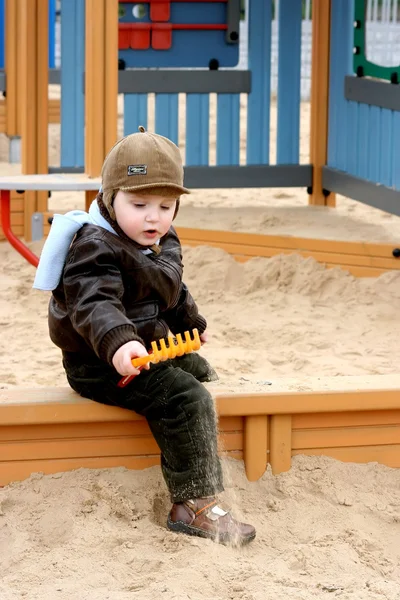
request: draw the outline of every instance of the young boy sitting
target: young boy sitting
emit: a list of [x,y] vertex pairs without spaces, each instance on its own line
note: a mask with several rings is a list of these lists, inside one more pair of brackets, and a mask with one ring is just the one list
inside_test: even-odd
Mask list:
[[[53,290],[49,308],[49,327],[51,340],[62,350],[64,366],[69,384],[79,394],[95,401],[132,410],[145,417],[161,451],[162,472],[171,496],[172,507],[167,520],[168,529],[227,543],[233,540],[245,543],[255,538],[255,527],[236,521],[215,496],[223,490],[221,468],[217,450],[216,415],[212,398],[201,382],[215,380],[216,375],[206,360],[196,353],[157,363],[140,371],[132,365],[132,359],[146,355],[152,341],[197,328],[203,344],[207,340],[206,323],[182,279],[183,268],[180,242],[171,224],[178,211],[180,194],[190,193],[183,185],[183,169],[179,148],[168,139],[139,128],[140,132],[127,136],[116,143],[105,159],[102,171],[102,187],[88,214],[76,211],[63,216],[56,215],[38,267],[34,287]],[[136,375],[127,386],[118,387],[121,377]]]

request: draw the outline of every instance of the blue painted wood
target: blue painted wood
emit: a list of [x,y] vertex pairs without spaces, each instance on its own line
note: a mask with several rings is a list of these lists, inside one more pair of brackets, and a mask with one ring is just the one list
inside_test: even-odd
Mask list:
[[342,111],[341,118],[337,125],[346,133],[345,141],[346,147],[342,149],[342,153],[338,152],[335,167],[341,170],[346,171],[355,176],[357,173],[357,144],[358,122],[358,106],[356,102],[346,100],[345,111]]
[[[347,158],[346,151],[352,152],[352,142],[348,138],[348,128],[352,128],[352,135],[356,134],[353,121],[353,127],[350,118],[354,116],[354,108],[344,97],[344,76],[352,73],[353,21],[354,4],[353,0],[334,0],[331,4],[330,66],[329,108],[328,127],[328,165],[346,171]],[[352,161],[351,155],[348,161]]]
[[124,94],[124,135],[126,135],[137,132],[140,124],[147,129],[148,117],[148,98],[147,94]]
[[[391,187],[393,178],[392,175],[392,157],[394,153],[393,150],[393,125],[395,113],[393,111],[382,109],[381,114],[381,134],[378,146],[380,146],[378,150],[379,154],[378,158],[380,165],[380,182],[384,185]],[[399,162],[400,153],[397,156],[397,163]],[[398,163],[397,165],[396,169],[398,169]]]
[[186,94],[186,165],[209,165],[209,94]]
[[357,143],[357,167],[356,176],[362,178],[369,179],[368,158],[369,146],[371,142],[377,143],[370,140],[369,127],[370,126],[369,119],[369,106],[365,104],[356,103],[358,108],[358,120]]
[[269,164],[270,122],[270,89],[271,67],[271,30],[272,0],[249,0],[248,32],[248,62],[252,75],[252,90],[248,96],[247,115],[247,153],[246,160],[247,164]]
[[61,167],[84,167],[84,96],[83,89],[85,22],[85,0],[69,0],[63,3],[61,19],[61,155]]
[[396,189],[400,190],[400,171],[399,167],[400,159],[400,112],[397,111],[393,113],[393,126],[392,131],[393,141],[391,161],[392,181],[392,186]]
[[168,138],[178,145],[178,94],[156,94],[155,105],[155,132]]
[[56,13],[56,0],[49,0],[48,6],[49,28],[49,68],[55,68],[55,35]]
[[278,80],[277,103],[277,164],[299,164],[300,139],[300,103],[301,81],[301,38],[302,16],[302,0],[280,0],[279,7],[278,37],[279,41],[278,50]]
[[216,152],[216,165],[239,165],[240,127],[240,94],[217,94],[217,129]]
[[381,129],[381,117],[382,109],[374,106],[369,106],[369,124],[368,135],[370,142],[368,146],[367,178],[372,181],[377,182],[381,182],[380,165],[380,141],[382,140]]

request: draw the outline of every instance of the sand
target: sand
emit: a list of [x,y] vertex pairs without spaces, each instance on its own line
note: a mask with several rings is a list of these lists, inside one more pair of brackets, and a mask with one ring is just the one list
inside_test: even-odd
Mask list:
[[[400,593],[400,471],[376,464],[361,465],[345,464],[323,457],[298,457],[289,473],[274,476],[268,471],[259,482],[248,483],[241,462],[224,460],[228,488],[226,494],[236,513],[257,526],[258,536],[252,545],[244,549],[219,547],[210,542],[175,535],[164,529],[169,500],[158,467],[133,473],[125,469],[86,470],[48,476],[37,474],[0,490],[0,600],[44,600],[169,599],[268,600],[328,598],[355,600],[398,600]],[[184,248],[185,279],[209,323],[210,342],[200,350],[216,368],[221,378],[212,390],[252,390],[279,389],[283,382],[298,390],[308,389],[312,378],[324,389],[344,380],[371,385],[379,375],[389,388],[398,385],[398,349],[400,273],[388,273],[376,279],[356,279],[340,269],[327,270],[315,261],[294,255],[252,260],[240,265],[220,249]],[[182,225],[321,238],[400,243],[400,218],[338,196],[336,209],[308,208],[305,189],[250,189],[196,191],[184,201],[177,223]],[[0,389],[23,387],[66,386],[58,349],[48,339],[46,316],[49,294],[31,290],[34,270],[4,241],[0,245]],[[83,206],[83,194],[57,192],[50,200],[50,209],[60,211]],[[0,138],[0,174],[20,173],[20,166],[7,164],[7,144]],[[308,104],[302,106],[302,162],[306,162]],[[51,127],[50,161],[56,165],[59,146],[56,126]],[[43,243],[34,241],[30,246],[38,254]]]

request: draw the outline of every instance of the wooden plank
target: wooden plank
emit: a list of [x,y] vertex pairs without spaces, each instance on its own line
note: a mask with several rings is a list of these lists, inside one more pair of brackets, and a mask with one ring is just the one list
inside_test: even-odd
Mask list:
[[331,4],[331,0],[320,0],[312,3],[312,57],[311,80],[311,98],[310,102],[311,108],[310,133],[310,162],[313,166],[313,173],[312,192],[309,199],[310,205],[335,206],[335,198],[333,193],[327,197],[323,195],[322,178],[322,168],[327,162],[328,126],[329,67]]
[[60,123],[61,119],[61,110],[60,101],[59,99],[55,99],[54,98],[48,100],[48,123],[51,124],[56,124]]
[[[151,435],[150,428],[145,420],[115,422],[102,422],[58,424],[49,424],[45,426],[37,425],[18,425],[1,427],[1,442],[11,441],[50,440],[64,439],[73,440],[82,438],[125,437],[130,437]],[[219,431],[226,435],[233,433],[238,434],[243,434],[243,417],[221,417],[219,425]],[[238,445],[242,449],[242,443]]]
[[[298,413],[336,413],[381,410],[400,410],[400,389],[374,389],[318,391],[304,392],[288,391],[264,393],[217,393],[215,397],[219,416],[284,415],[290,415]],[[69,423],[112,422],[138,420],[142,418],[130,411],[93,402],[80,397],[69,388],[44,388],[1,389],[0,398],[0,422],[4,425],[21,425],[55,423]]]
[[249,481],[256,481],[264,474],[267,464],[268,440],[268,417],[265,415],[257,415],[244,418],[244,458],[246,474]]
[[313,455],[318,456],[325,455],[344,462],[364,463],[375,462],[386,465],[393,468],[400,468],[400,445],[393,445],[391,446],[385,445],[379,446],[343,448],[328,448],[324,447],[309,449],[296,450],[292,452],[292,456],[299,454]]
[[291,438],[292,434],[291,415],[287,414],[275,414],[270,417],[270,449],[269,460],[273,474],[276,474],[290,470],[291,464]]
[[393,244],[361,242],[349,242],[325,239],[303,238],[281,235],[270,235],[225,231],[210,229],[202,229],[181,227],[177,227],[178,236],[182,239],[189,239],[194,241],[211,242],[220,241],[226,243],[238,244],[241,246],[249,246],[274,247],[278,249],[306,250],[327,253],[356,255],[387,258],[392,256]]
[[86,126],[85,143],[85,169],[88,174],[95,176],[100,174],[105,154],[104,150],[105,144],[105,64],[105,5],[104,0],[86,0],[85,27],[85,38],[86,42],[85,51],[85,120]]
[[[19,81],[18,74],[18,43],[19,37],[18,32],[19,2],[15,0],[6,0],[5,9],[5,66],[7,93],[7,111],[4,110],[5,124],[1,128],[1,132],[6,132],[8,136],[17,136],[20,132],[20,121],[18,113],[18,85]],[[5,102],[2,103],[5,110]]]
[[328,429],[302,430],[292,431],[292,450],[310,449],[322,447],[333,448],[337,447],[368,446],[375,446],[400,444],[400,428],[397,424],[392,426],[347,427],[340,427]]
[[[219,241],[207,242],[208,246],[221,248],[233,256],[239,255],[253,257],[263,257],[268,258],[278,254],[298,254],[305,258],[311,257],[321,263],[327,263],[345,268],[348,266],[360,266],[370,268],[376,268],[384,270],[395,269],[400,269],[400,261],[392,257],[385,258],[360,255],[337,254],[330,252],[319,252],[307,250],[280,248],[264,246],[246,246],[236,243],[226,243]],[[181,240],[182,245],[196,246],[202,244],[183,237]],[[282,241],[284,244],[284,237]]]
[[400,410],[388,411],[382,411],[376,410],[374,411],[365,411],[354,413],[335,413],[301,414],[293,415],[292,426],[294,430],[340,427],[359,427],[371,425],[400,425]]
[[104,143],[102,162],[109,149],[116,143],[117,139],[118,105],[118,6],[119,8],[118,0],[105,0],[105,7],[104,38],[105,49],[104,62],[104,113],[103,118],[105,122]]

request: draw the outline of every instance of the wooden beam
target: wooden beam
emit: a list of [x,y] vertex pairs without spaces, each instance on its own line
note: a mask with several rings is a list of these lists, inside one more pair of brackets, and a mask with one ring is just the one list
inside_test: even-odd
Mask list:
[[323,193],[322,182],[322,167],[327,164],[328,122],[329,76],[331,5],[331,0],[315,0],[312,4],[312,56],[311,79],[311,95],[310,150],[310,162],[313,166],[313,173],[312,192],[309,198],[309,205],[335,206],[335,196],[332,192],[327,198]]

